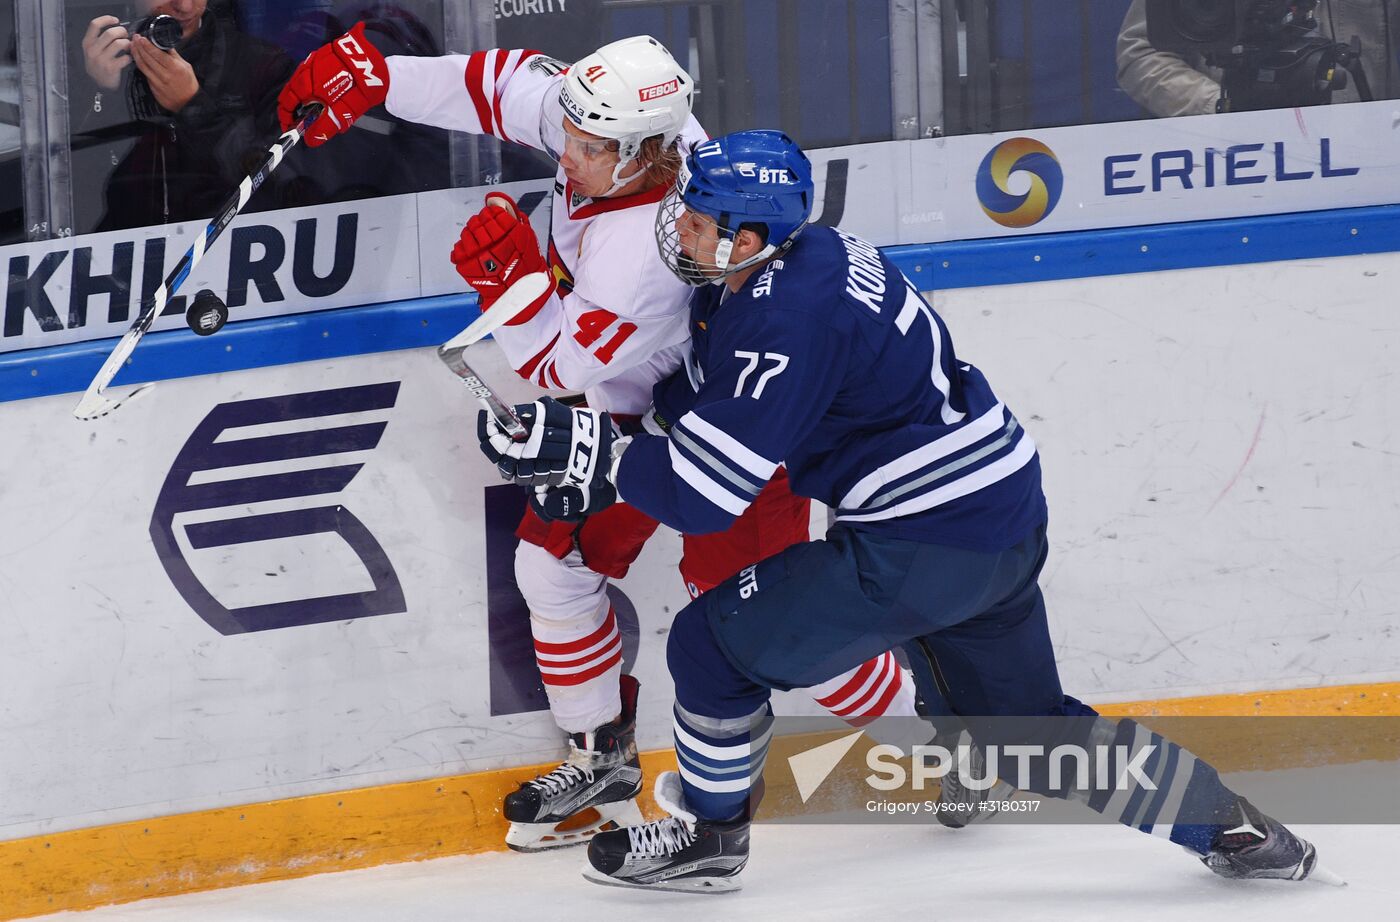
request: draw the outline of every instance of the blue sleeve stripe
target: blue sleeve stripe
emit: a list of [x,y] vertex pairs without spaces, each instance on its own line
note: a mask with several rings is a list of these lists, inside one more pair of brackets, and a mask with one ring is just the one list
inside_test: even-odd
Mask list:
[[[667,522],[683,533],[702,534],[724,531],[747,507],[747,502],[715,485],[706,484],[704,474],[678,451],[672,439],[643,433],[635,435],[616,468],[616,486],[621,498],[654,518]],[[700,492],[692,481],[707,487],[714,495],[713,499]]]
[[931,470],[925,470],[916,477],[901,484],[888,486],[865,502],[863,509],[873,510],[890,504],[911,493],[921,491],[940,481],[944,481],[966,469],[991,463],[992,456],[1002,453],[1025,435],[1017,420],[1013,416],[994,437],[978,445],[975,449]]
[[761,485],[769,482],[779,463],[769,460],[755,452],[742,442],[691,410],[677,422],[677,426],[713,448],[717,454],[724,457],[743,470],[751,480]]
[[734,516],[739,516],[746,510],[751,500],[741,499],[716,481],[682,454],[673,437],[669,442],[669,452],[672,468],[676,475],[710,504]]
[[848,491],[838,505],[843,509],[854,509],[866,506],[869,499],[879,490],[938,461],[956,454],[1000,431],[1005,426],[1009,415],[999,402],[985,413],[948,434],[888,462],[867,474]]
[[910,515],[931,509],[988,487],[1014,475],[1025,467],[1036,455],[1035,442],[1027,435],[1023,434],[1010,449],[979,467],[974,468],[951,480],[926,486],[922,492],[897,500],[894,504],[875,511],[838,509],[836,520],[842,522],[878,521]]
[[764,482],[760,481],[756,484],[726,464],[704,445],[679,426],[674,426],[670,434],[675,443],[692,462],[720,476],[730,488],[751,498],[756,496],[761,492]]

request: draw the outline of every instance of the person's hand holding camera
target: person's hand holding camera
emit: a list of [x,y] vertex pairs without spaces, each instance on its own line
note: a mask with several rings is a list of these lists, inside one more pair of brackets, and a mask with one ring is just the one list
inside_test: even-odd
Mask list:
[[86,71],[97,84],[106,90],[115,90],[120,86],[122,72],[133,60],[130,51],[132,44],[128,31],[115,16],[108,15],[95,18],[90,22],[82,42]]
[[138,68],[146,78],[155,99],[163,108],[172,113],[177,113],[187,105],[199,91],[200,85],[192,67],[175,49],[163,50],[145,36],[139,34],[130,40],[130,53]]

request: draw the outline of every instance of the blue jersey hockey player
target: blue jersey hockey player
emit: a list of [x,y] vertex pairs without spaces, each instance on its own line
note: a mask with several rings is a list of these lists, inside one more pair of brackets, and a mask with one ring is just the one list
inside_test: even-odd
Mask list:
[[[1315,848],[1226,788],[1210,765],[1131,721],[1110,721],[1061,691],[1038,578],[1046,556],[1046,510],[1035,443],[977,369],[956,355],[947,328],[896,266],[869,243],[834,229],[808,225],[814,188],[808,158],[782,133],[750,130],[701,144],[687,158],[688,171],[659,213],[657,233],[663,256],[680,277],[699,287],[692,300],[693,355],[684,370],[656,387],[656,416],[665,430],[622,439],[604,414],[543,401],[521,407],[531,438],[517,445],[483,419],[483,449],[508,477],[538,486],[536,503],[556,518],[590,514],[621,496],[648,514],[687,533],[723,530],[746,508],[782,462],[796,491],[831,506],[836,520],[824,540],[797,545],[752,567],[689,605],[674,619],[667,660],[675,683],[674,734],[680,771],[658,778],[657,799],[672,815],[657,822],[600,834],[590,843],[586,876],[605,884],[672,890],[733,890],[747,860],[752,788],[762,769],[768,743],[770,691],[814,684],[901,643],[928,697],[938,695],[957,715],[1072,717],[1039,725],[1087,725],[1089,738],[1152,752],[1142,768],[1156,784],[1115,788],[1114,796],[1080,797],[1091,809],[1189,848],[1221,876],[1302,879],[1315,869]],[[1045,796],[1070,796],[1071,779],[1034,769],[1028,789]],[[1120,777],[1117,762],[1093,770]]]

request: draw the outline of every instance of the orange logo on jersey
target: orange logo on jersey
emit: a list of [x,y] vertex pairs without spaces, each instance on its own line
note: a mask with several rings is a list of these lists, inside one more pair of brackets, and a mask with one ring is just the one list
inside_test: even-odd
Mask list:
[[551,235],[548,246],[548,260],[551,272],[556,282],[560,297],[570,294],[574,289],[574,280],[572,274],[564,263],[558,252],[554,240]]

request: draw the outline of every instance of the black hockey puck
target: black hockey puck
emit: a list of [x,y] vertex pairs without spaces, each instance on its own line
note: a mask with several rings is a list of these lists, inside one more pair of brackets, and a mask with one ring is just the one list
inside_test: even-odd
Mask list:
[[229,318],[229,310],[221,298],[211,290],[205,289],[199,291],[188,308],[185,315],[187,324],[194,333],[203,336],[213,335],[223,328]]

